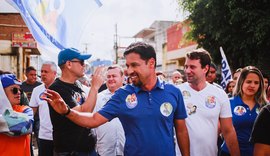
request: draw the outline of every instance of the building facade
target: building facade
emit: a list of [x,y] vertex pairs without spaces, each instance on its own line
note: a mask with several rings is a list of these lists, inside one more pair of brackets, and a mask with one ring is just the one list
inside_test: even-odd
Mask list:
[[157,56],[157,70],[160,71],[164,71],[163,68],[163,64],[164,56],[163,58],[164,48],[165,43],[166,45],[167,39],[167,29],[173,25],[177,23],[178,22],[172,21],[154,21],[149,28],[141,29],[143,30],[139,31],[135,36],[134,34],[134,38],[140,38],[145,42],[149,43],[150,44],[155,48]]
[[19,13],[0,13],[0,70],[14,72],[17,76],[17,77],[23,80],[24,78],[24,72],[26,68],[26,67],[30,66],[30,62],[34,62],[36,65],[39,58],[37,57],[41,54],[40,53],[37,48],[37,44],[34,39]]

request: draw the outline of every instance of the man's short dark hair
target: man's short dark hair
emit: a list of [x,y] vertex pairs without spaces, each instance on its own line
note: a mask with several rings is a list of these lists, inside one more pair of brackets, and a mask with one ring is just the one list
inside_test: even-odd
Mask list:
[[30,66],[26,68],[26,72],[24,73],[28,74],[30,71],[34,70],[35,71],[37,70],[32,66]]
[[217,70],[217,66],[212,62],[211,61],[210,67],[215,68],[213,69]]
[[149,59],[154,58],[155,62],[155,67],[156,65],[156,53],[153,47],[149,44],[142,42],[136,42],[131,44],[126,48],[126,49],[124,53],[124,57],[129,54],[132,53],[134,53],[139,54],[141,59],[146,61],[146,63]]
[[200,49],[196,49],[188,53],[187,53],[186,57],[192,60],[200,60],[201,66],[203,68],[207,66],[205,65],[209,65],[210,66],[212,58],[211,57],[208,51],[205,50],[201,48]]

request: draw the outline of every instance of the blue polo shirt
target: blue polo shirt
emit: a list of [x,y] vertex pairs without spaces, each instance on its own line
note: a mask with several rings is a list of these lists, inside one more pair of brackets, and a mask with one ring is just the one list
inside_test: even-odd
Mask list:
[[154,88],[150,91],[145,91],[138,87],[131,85],[127,85],[117,90],[116,92],[102,109],[97,112],[109,120],[111,120],[117,116],[120,120],[125,132],[126,141],[125,144],[124,155],[133,156],[144,156],[148,155],[163,156],[175,156],[174,131],[173,132],[174,123],[174,119],[184,119],[187,117],[182,96],[180,90],[174,86],[158,79],[158,80]]
[[[254,122],[259,112],[259,104],[256,104],[252,110],[250,110],[248,105],[245,104],[242,100],[240,96],[236,96],[231,98],[230,101],[232,113],[232,119],[234,127],[236,132],[239,145],[240,149],[241,155],[249,156],[253,156],[253,145],[249,140]],[[222,146],[222,151],[229,153],[229,152],[225,142]]]

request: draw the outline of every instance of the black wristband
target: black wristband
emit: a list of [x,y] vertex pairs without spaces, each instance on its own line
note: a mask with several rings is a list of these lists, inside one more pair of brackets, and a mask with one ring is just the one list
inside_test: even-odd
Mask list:
[[61,115],[64,116],[64,117],[68,115],[69,113],[70,115],[70,111],[71,111],[69,106],[67,105],[66,105],[68,109],[69,110],[65,113]]

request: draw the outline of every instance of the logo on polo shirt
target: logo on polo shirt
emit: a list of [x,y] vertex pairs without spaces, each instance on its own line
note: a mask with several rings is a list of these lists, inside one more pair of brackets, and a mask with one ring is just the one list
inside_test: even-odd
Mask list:
[[260,111],[259,108],[256,108],[256,112],[258,115]]
[[132,94],[127,96],[126,101],[126,106],[131,109],[135,108],[136,107],[138,103],[137,98],[135,93]]
[[45,91],[41,93],[40,92],[39,99],[42,100],[44,99],[42,98],[46,98],[46,94],[44,93]]
[[234,109],[234,114],[238,116],[242,116],[243,115],[247,112],[245,108],[242,106],[236,106]]
[[205,106],[212,109],[213,108],[216,106],[216,100],[215,96],[209,96],[206,98],[205,105]]
[[161,114],[167,117],[172,113],[173,108],[171,104],[167,102],[163,103],[160,107],[160,110]]
[[74,96],[72,97],[74,101],[75,102],[80,105],[84,103],[85,99],[84,98],[80,93],[76,92],[72,95]]

